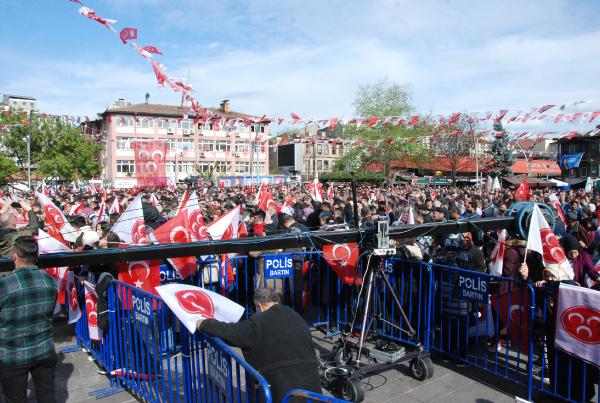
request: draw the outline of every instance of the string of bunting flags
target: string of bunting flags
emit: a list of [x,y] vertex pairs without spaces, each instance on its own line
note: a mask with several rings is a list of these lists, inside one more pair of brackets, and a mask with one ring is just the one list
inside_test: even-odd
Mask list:
[[[68,0],[79,5],[79,14],[102,25],[116,35],[120,43],[131,46],[133,50],[149,62],[158,84],[162,89],[166,85],[175,92],[181,92],[182,117],[178,121],[191,118],[195,123],[212,121],[214,130],[232,130],[239,124],[246,126],[259,123],[293,126],[315,124],[321,129],[328,128],[331,132],[339,125],[354,125],[358,127],[364,126],[375,129],[390,125],[413,127],[419,124],[426,124],[436,126],[454,126],[465,119],[474,124],[501,122],[505,124],[522,124],[536,122],[542,122],[556,124],[566,123],[573,124],[594,124],[600,121],[600,111],[576,111],[589,101],[579,101],[563,104],[546,104],[542,106],[516,110],[502,109],[495,111],[468,113],[458,112],[448,115],[424,115],[416,114],[407,116],[387,117],[369,117],[346,119],[335,117],[324,119],[305,119],[291,111],[289,118],[264,116],[260,118],[232,119],[224,117],[210,108],[201,108],[199,103],[192,94],[193,88],[190,81],[171,77],[166,73],[167,67],[155,59],[156,55],[163,56],[163,52],[153,45],[138,45],[138,29],[134,27],[125,27],[118,31],[114,28],[117,20],[101,17],[92,9],[88,7],[80,0]],[[503,132],[510,139],[547,139],[574,136],[579,133],[572,131],[528,131],[512,132]],[[291,139],[281,134],[276,134],[270,139],[279,138],[276,143],[295,142],[333,142],[327,139]],[[62,118],[73,123],[91,122],[89,116],[79,117],[62,115]],[[467,131],[470,136],[474,133],[493,139],[498,133],[492,130]],[[389,142],[408,142],[424,138],[420,136],[390,139]],[[598,130],[591,130],[588,135],[598,134]],[[135,117],[136,121],[140,119],[155,119],[147,117]],[[355,145],[357,142],[337,140]],[[456,129],[455,135],[461,134],[463,131]],[[183,107],[187,100],[189,107]]]

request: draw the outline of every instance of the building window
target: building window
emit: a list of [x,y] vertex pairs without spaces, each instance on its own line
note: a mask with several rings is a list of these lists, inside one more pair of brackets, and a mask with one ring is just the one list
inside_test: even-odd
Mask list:
[[322,151],[322,146],[323,145],[319,144],[315,146],[317,147],[316,148],[317,152],[316,150],[317,155],[322,155],[323,149]]
[[133,126],[134,120],[133,122],[133,118],[130,117],[120,116],[115,118],[117,119],[116,120],[117,126],[122,127],[129,127]]
[[231,142],[229,141],[218,141],[216,146],[216,150],[218,151],[227,152],[231,150]]
[[587,167],[582,167],[580,168],[581,174],[581,176],[585,177],[588,176],[588,171]]
[[229,162],[227,161],[217,161],[215,164],[215,170],[218,172],[224,173],[229,172],[229,171],[231,168],[231,166]]
[[253,164],[253,174],[259,175],[263,175],[265,172],[265,166],[264,162],[258,162]]
[[576,146],[574,145],[569,145],[568,150],[569,150],[569,154],[572,154],[576,152],[575,149],[576,151]]
[[170,139],[166,140],[168,141],[168,149],[171,150],[175,150],[175,146],[176,142],[175,139],[170,138]]
[[177,149],[180,150],[193,150],[194,148],[193,140],[185,139],[181,139],[177,140]]
[[200,151],[207,152],[213,152],[215,148],[215,143],[214,141],[206,140],[200,140],[198,144],[198,148]]
[[144,117],[136,117],[137,121],[136,122],[136,126],[142,128],[149,128],[153,127],[153,120],[152,118]]
[[250,164],[249,162],[238,162],[235,167],[235,173],[240,174],[245,174],[249,172]]
[[192,122],[189,120],[182,120],[180,123],[180,128],[189,130],[190,129],[192,128]]
[[590,170],[591,172],[591,176],[598,176],[598,167],[596,166],[591,166]]
[[117,167],[117,173],[133,173],[135,172],[135,168],[134,161],[132,160],[118,160],[116,161]]
[[116,146],[117,150],[131,150],[131,142],[132,138],[128,137],[117,137],[117,141]]
[[158,127],[162,129],[166,129],[170,127],[169,122],[169,120],[164,118],[159,118],[158,121]]
[[261,133],[265,133],[265,126],[263,125],[261,125],[260,130]]
[[323,167],[324,171],[328,171],[329,169],[329,162],[328,160],[324,160],[323,163]]
[[250,148],[250,143],[245,141],[237,141],[235,144],[235,152],[242,153],[248,153]]
[[165,166],[166,168],[166,173],[175,173],[175,162],[173,161],[167,161]]
[[327,144],[323,144],[323,155],[329,155],[329,146]]
[[195,164],[191,161],[178,161],[177,166],[179,174],[180,173],[185,173],[187,174],[192,172],[193,170],[193,164]]
[[200,162],[196,164],[197,169],[201,172],[206,172],[210,171],[211,167],[211,164],[207,162]]
[[323,165],[322,160],[317,160],[316,163],[317,161],[316,168],[317,166],[317,171],[322,171],[323,167]]
[[332,155],[336,155],[337,147],[336,145],[332,145],[331,149],[331,153]]

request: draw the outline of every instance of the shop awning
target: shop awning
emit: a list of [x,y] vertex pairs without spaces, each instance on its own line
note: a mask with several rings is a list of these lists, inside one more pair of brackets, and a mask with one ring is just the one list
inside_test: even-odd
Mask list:
[[521,174],[549,176],[561,176],[561,170],[559,166],[555,161],[549,160],[533,160],[517,159],[511,168],[514,175]]

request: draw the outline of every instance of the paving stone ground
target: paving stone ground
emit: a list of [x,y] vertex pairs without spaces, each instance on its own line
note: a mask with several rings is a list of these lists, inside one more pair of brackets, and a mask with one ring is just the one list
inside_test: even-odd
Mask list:
[[[513,395],[524,392],[508,382],[503,382],[476,369],[467,367],[460,368],[440,359],[434,359],[435,367],[434,376],[423,383],[411,378],[407,366],[400,366],[364,379],[366,393],[365,402],[376,403],[399,402],[414,403],[412,402],[493,403],[515,402]],[[136,402],[135,398],[126,391],[98,400],[94,396],[90,396],[88,392],[110,386],[106,376],[99,374],[97,365],[88,359],[88,355],[83,350],[71,353],[59,353],[56,374],[56,395],[58,403],[85,402],[115,403]],[[64,347],[75,345],[71,329],[64,324],[55,324],[55,335],[57,352]],[[37,402],[31,380],[29,386],[29,402]],[[552,402],[555,400],[544,398],[535,402]],[[0,394],[0,403],[5,402]]]

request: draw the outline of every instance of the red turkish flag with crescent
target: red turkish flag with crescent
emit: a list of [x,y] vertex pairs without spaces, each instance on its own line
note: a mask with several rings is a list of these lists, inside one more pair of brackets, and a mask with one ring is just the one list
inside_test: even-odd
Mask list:
[[[118,280],[140,290],[156,295],[158,295],[155,288],[160,285],[160,260],[150,260],[148,261],[139,261],[121,262],[117,263],[118,276]],[[132,304],[130,292],[122,288],[122,299],[127,302],[126,309],[131,309]]]
[[167,186],[166,166],[165,168],[168,145],[167,141],[134,141],[132,143],[135,159],[135,174],[139,188]]
[[85,310],[88,322],[89,335],[91,340],[98,341],[102,339],[102,329],[98,328],[97,316],[98,318],[97,308],[97,304],[98,298],[95,290],[95,286],[85,280],[83,284],[85,291]]
[[244,308],[231,300],[216,293],[205,289],[189,285],[172,283],[167,285],[156,287],[156,289],[162,299],[181,322],[191,333],[195,333],[197,320],[210,318],[229,323],[237,322],[241,317],[244,311]]
[[600,292],[582,287],[568,285],[561,283],[559,287],[555,344],[557,348],[596,366],[600,366]]
[[119,35],[123,43],[126,44],[128,40],[132,40],[137,39],[138,35],[138,30],[135,28],[124,28],[120,31]]
[[527,288],[517,288],[510,292],[506,292],[491,296],[491,301],[493,309],[498,313],[505,327],[509,330],[509,334],[511,342],[514,346],[520,346],[520,354],[528,354],[529,350],[529,342],[530,304],[530,296]]
[[268,180],[263,180],[259,189],[257,196],[257,207],[261,210],[267,212],[268,208],[272,207],[276,208],[277,207],[272,194],[268,186]]
[[[187,211],[186,209],[153,231],[153,235],[159,244],[187,243],[192,241],[192,236],[190,232],[191,225]],[[180,257],[168,258],[169,261],[179,273],[183,279],[195,273],[197,268],[197,261],[195,257],[191,256],[192,257]]]
[[514,200],[518,202],[525,201],[529,201],[531,194],[530,188],[528,182],[524,179],[522,183],[519,186],[514,196]]
[[357,272],[357,265],[359,257],[359,248],[357,243],[345,243],[341,244],[323,245],[323,256],[327,262],[339,277],[341,281],[347,284],[362,284],[361,274]]

